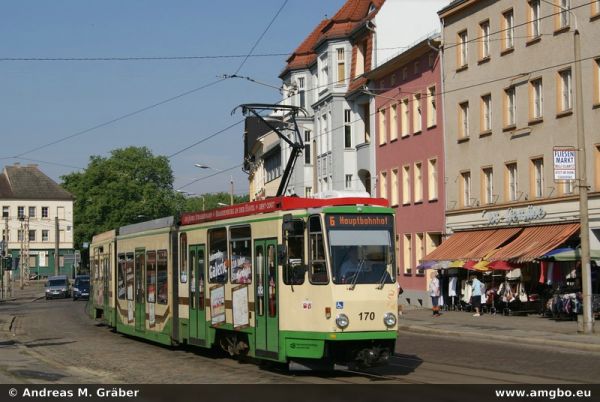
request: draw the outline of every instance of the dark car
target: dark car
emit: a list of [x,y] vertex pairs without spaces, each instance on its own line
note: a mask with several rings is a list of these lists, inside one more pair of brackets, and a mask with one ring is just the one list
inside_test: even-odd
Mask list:
[[46,299],[55,298],[65,298],[69,297],[69,285],[68,280],[66,275],[62,275],[60,276],[53,276],[49,277],[46,283],[45,288],[45,293]]
[[86,275],[76,277],[75,281],[73,285],[72,292],[73,300],[83,299],[88,300],[90,291],[90,277]]

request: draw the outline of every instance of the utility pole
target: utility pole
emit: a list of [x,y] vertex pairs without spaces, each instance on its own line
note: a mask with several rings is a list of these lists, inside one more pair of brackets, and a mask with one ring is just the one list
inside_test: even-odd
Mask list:
[[583,299],[583,325],[582,332],[588,334],[593,333],[592,299],[591,278],[590,253],[589,223],[588,204],[588,194],[586,158],[586,150],[584,124],[584,107],[583,103],[581,65],[580,44],[580,34],[576,26],[574,33],[574,59],[576,102],[575,108],[577,131],[577,140],[578,158],[577,169],[579,173],[579,184],[580,235],[581,247],[582,293]]
[[230,205],[233,205],[234,203],[234,187],[233,176],[230,176]]
[[19,232],[20,234],[20,252],[19,257],[20,255],[19,262],[19,279],[20,289],[24,289],[24,274],[23,270],[24,262],[23,256],[24,252],[24,216],[19,216],[20,226]]
[[59,275],[59,241],[60,243],[59,236],[59,219],[57,215],[55,218],[55,244],[54,265],[54,271],[55,275]]
[[29,250],[30,246],[29,241],[29,216],[25,216],[24,219],[23,244],[24,246],[22,251],[21,264],[23,275],[24,284],[28,285],[29,281]]

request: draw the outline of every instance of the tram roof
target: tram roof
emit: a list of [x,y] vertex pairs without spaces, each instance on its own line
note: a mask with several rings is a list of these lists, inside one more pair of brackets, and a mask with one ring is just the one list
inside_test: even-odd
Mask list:
[[182,226],[227,219],[260,214],[278,211],[286,211],[290,210],[342,206],[362,205],[388,207],[388,200],[380,198],[358,197],[330,198],[321,199],[317,198],[285,197],[268,198],[269,199],[238,204],[206,211],[191,212],[182,214],[180,222]]

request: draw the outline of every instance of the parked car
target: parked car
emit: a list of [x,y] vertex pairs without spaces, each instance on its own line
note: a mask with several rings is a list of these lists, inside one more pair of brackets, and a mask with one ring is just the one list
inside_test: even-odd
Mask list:
[[66,275],[62,275],[58,276],[53,276],[49,277],[45,285],[45,293],[46,299],[55,298],[65,298],[69,297],[69,286],[68,279]]
[[90,277],[87,275],[81,275],[76,277],[73,285],[72,292],[72,296],[74,301],[79,299],[83,299],[88,300],[90,291]]

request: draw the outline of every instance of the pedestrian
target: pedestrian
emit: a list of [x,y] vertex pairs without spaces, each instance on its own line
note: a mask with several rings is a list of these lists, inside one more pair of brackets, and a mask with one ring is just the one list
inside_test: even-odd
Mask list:
[[471,303],[475,310],[475,314],[472,316],[479,317],[480,315],[481,302],[482,294],[482,284],[478,278],[475,274],[472,281],[472,294]]
[[433,317],[440,317],[440,308],[439,304],[440,294],[440,285],[439,280],[437,277],[437,272],[433,270],[430,277],[431,279],[429,285],[429,292],[432,301],[432,305]]

